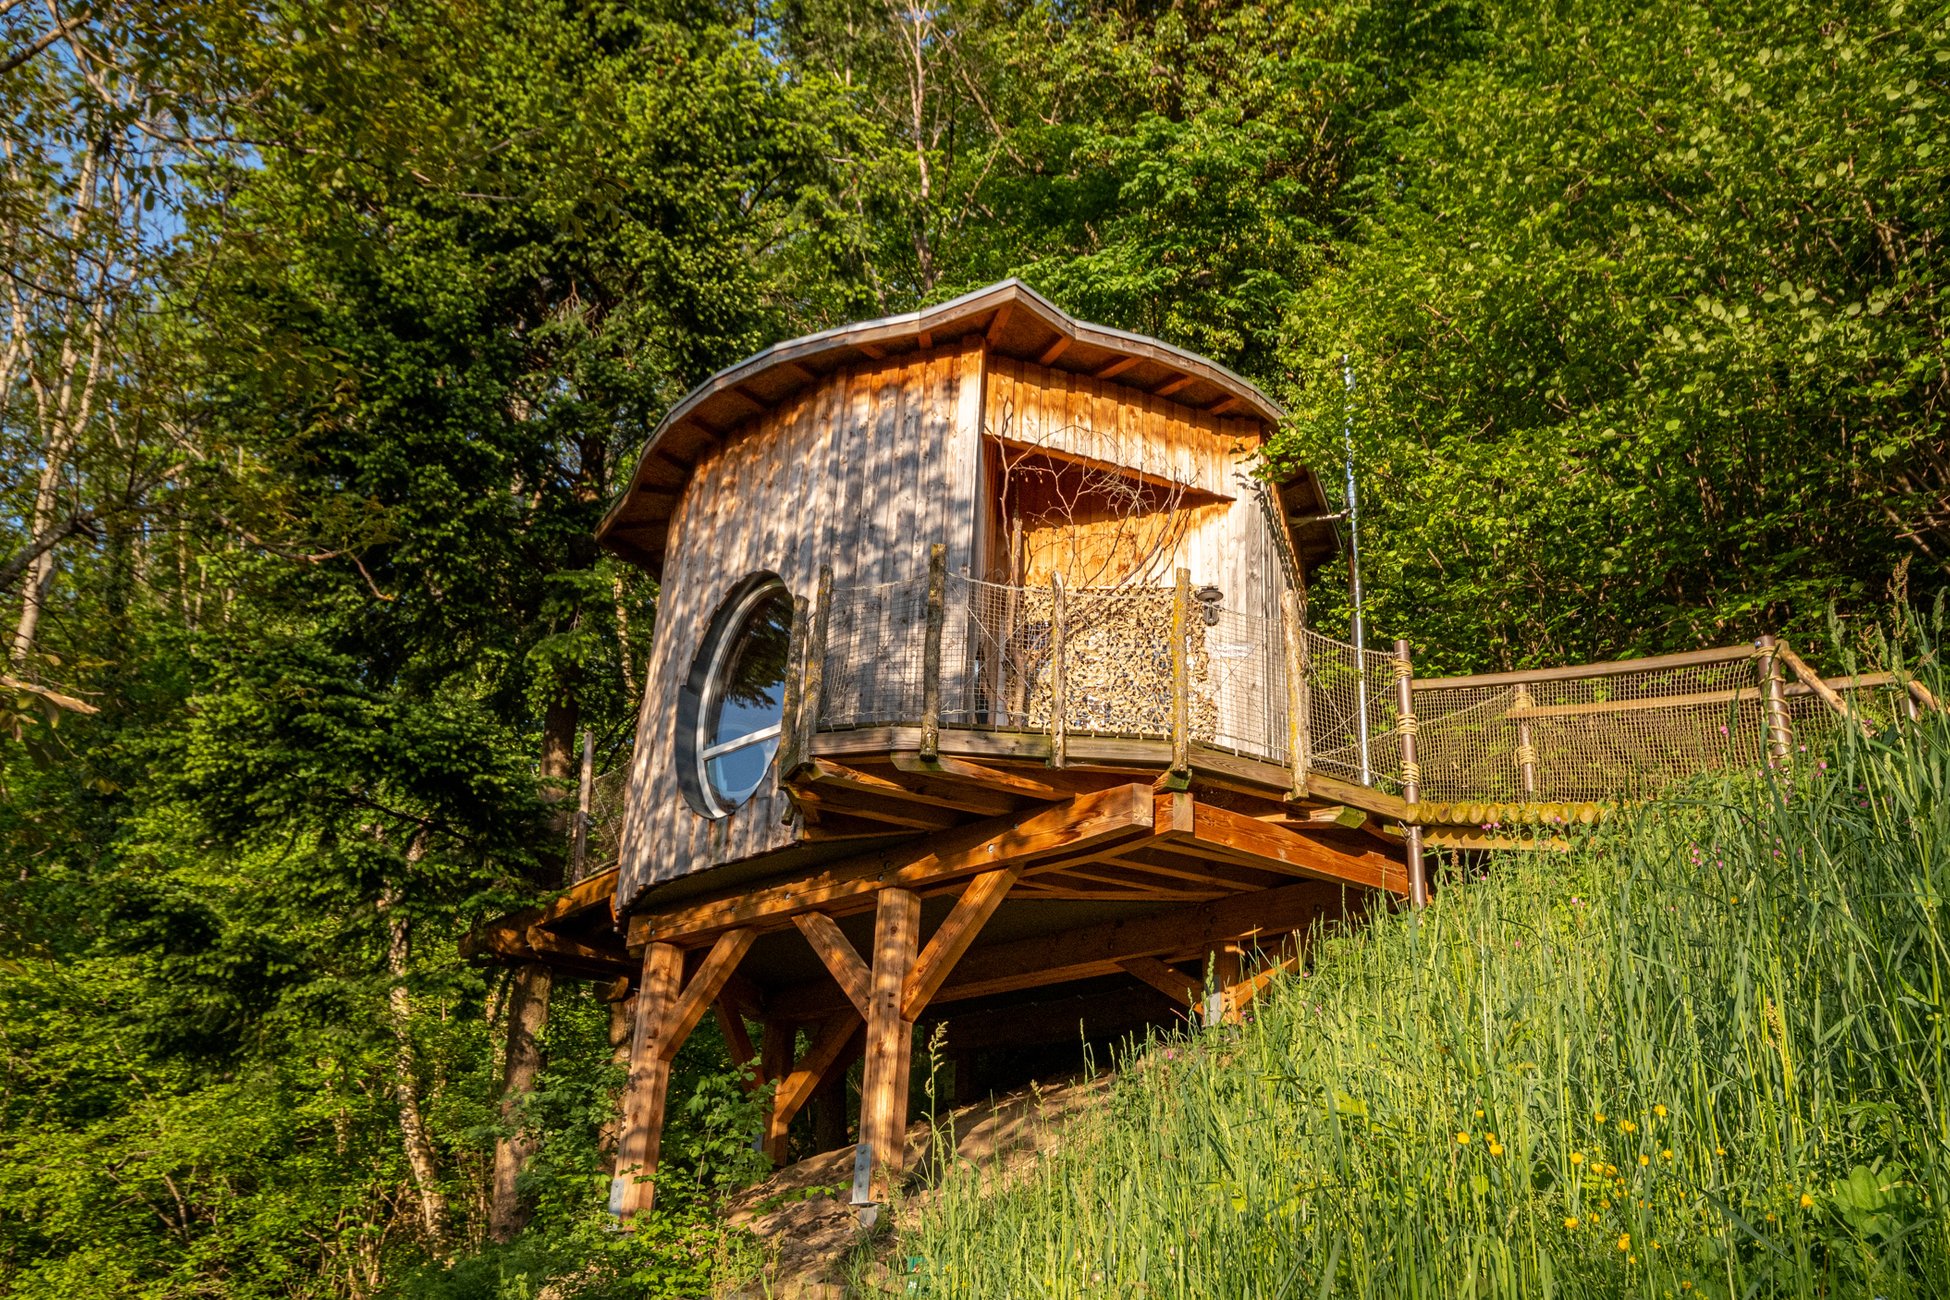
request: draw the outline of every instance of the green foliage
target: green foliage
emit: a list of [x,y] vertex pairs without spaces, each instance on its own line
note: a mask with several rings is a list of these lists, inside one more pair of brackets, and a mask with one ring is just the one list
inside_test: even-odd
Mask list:
[[1945,291],[1936,256],[1946,221],[1941,70],[1950,50],[1944,19],[1891,4],[1647,6],[1594,1],[1547,9],[1484,7],[1478,53],[1451,63],[1365,127],[1370,139],[1345,193],[1351,224],[1336,267],[1294,298],[1282,352],[1297,422],[1287,450],[1313,465],[1336,465],[1345,404],[1338,361],[1351,352],[1376,619],[1415,638],[1434,667],[1505,666],[1735,641],[1768,630],[1820,635],[1825,606],[1872,610],[1895,588],[1942,589]]
[[972,1174],[952,1177],[902,1240],[923,1262],[922,1295],[1457,1295],[1933,1296],[1950,1281],[1950,1170],[1938,1106],[1950,1057],[1943,979],[1950,962],[1943,907],[1950,881],[1950,725],[1936,717],[1871,742],[1850,731],[1830,756],[1806,755],[1789,776],[1762,775],[1699,788],[1561,855],[1503,854],[1468,879],[1451,878],[1425,913],[1378,918],[1364,931],[1321,943],[1310,974],[1282,981],[1243,1026],[1142,1045],[1116,1082],[1108,1109],[1016,1185],[984,1195]]

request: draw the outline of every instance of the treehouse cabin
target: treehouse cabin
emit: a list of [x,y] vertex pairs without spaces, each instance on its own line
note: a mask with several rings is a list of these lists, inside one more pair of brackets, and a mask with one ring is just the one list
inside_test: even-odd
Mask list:
[[[1261,456],[1281,409],[1226,368],[1157,341],[1075,320],[1013,279],[929,309],[783,342],[717,374],[669,411],[600,532],[605,547],[660,578],[661,594],[616,866],[482,941],[499,956],[628,980],[632,1004],[631,1069],[611,1208],[626,1218],[648,1203],[672,1055],[705,1014],[716,1015],[733,1050],[776,1085],[765,1144],[780,1159],[793,1118],[813,1099],[844,1108],[835,1082],[860,1057],[855,1200],[877,1202],[901,1171],[915,1028],[941,1022],[963,1087],[985,1050],[1182,1016],[1234,1017],[1318,920],[1420,887],[1401,785],[1377,790],[1373,772],[1414,767],[1389,724],[1409,688],[1405,659],[1357,653],[1304,632],[1306,578],[1336,547],[1320,485],[1304,468],[1272,475]],[[846,1141],[844,1112],[819,1124],[830,1145]]]

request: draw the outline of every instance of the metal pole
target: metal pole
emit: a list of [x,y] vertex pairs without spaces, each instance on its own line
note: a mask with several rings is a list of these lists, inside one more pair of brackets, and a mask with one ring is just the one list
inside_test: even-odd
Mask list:
[[[1402,799],[1411,808],[1418,804],[1420,771],[1417,753],[1418,724],[1414,713],[1412,667],[1408,641],[1398,639],[1395,643],[1394,669],[1396,686],[1401,759]],[[1422,846],[1422,830],[1418,824],[1404,826],[1409,895],[1412,906],[1421,907],[1428,902],[1428,890]]]
[[1343,354],[1343,367],[1346,402],[1344,413],[1345,492],[1350,529],[1349,579],[1352,608],[1352,623],[1357,675],[1357,711],[1356,724],[1360,763],[1360,777],[1362,785],[1372,785],[1372,775],[1365,661],[1365,631],[1364,596],[1360,572],[1359,547],[1358,502],[1351,429],[1354,378],[1349,355]]

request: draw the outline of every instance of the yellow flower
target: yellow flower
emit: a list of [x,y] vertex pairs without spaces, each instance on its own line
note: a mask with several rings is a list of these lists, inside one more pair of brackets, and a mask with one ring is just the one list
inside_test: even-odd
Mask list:
[[1663,1118],[1667,1116],[1668,1112],[1667,1107],[1663,1104],[1657,1104],[1654,1108],[1654,1112],[1658,1117]]
[[1616,1248],[1622,1252],[1630,1250],[1631,1242],[1631,1238],[1629,1233],[1622,1233],[1618,1239]]
[[1582,1152],[1574,1151],[1569,1156],[1570,1162],[1575,1165],[1583,1164],[1585,1158]]
[[1642,1167],[1650,1164],[1651,1160],[1650,1156],[1645,1154],[1640,1154],[1638,1158],[1639,1163]]
[[1606,1176],[1614,1176],[1618,1173],[1617,1166],[1608,1164],[1604,1168],[1604,1172]]
[[1589,1222],[1595,1226],[1600,1220],[1600,1216],[1594,1212],[1589,1217]]
[[1504,1152],[1504,1148],[1499,1142],[1491,1141],[1488,1147],[1489,1154],[1493,1157],[1500,1157]]
[[1715,1154],[1723,1157],[1726,1153],[1724,1148],[1716,1145],[1715,1150]]
[[1636,1255],[1628,1255],[1628,1264],[1637,1264],[1637,1259]]
[[1480,1119],[1485,1117],[1485,1112],[1482,1108],[1477,1108],[1474,1113],[1476,1118]]
[[1809,1194],[1805,1193],[1800,1196],[1800,1204],[1803,1209],[1810,1208],[1814,1205],[1814,1198]]
[[1599,1205],[1601,1209],[1609,1209],[1611,1204],[1610,1199],[1600,1198]]
[[1567,1217],[1564,1221],[1564,1226],[1568,1229],[1574,1229],[1578,1227],[1580,1223],[1579,1219],[1575,1217]]
[[1665,1160],[1670,1161],[1674,1158],[1673,1153],[1670,1149],[1664,1149],[1661,1154],[1662,1158]]
[[1769,1211],[1764,1217],[1765,1221],[1770,1222],[1776,1222],[1776,1215]]
[[1690,1291],[1693,1287],[1694,1284],[1689,1280],[1681,1281],[1681,1290]]
[[1456,1140],[1459,1145],[1467,1145],[1470,1140],[1470,1134],[1466,1131],[1459,1131],[1456,1135]]
[[1595,1118],[1597,1123],[1603,1125],[1606,1121],[1606,1115],[1601,1111],[1595,1113]]
[[1651,1248],[1654,1250],[1661,1250],[1661,1244],[1655,1240],[1651,1242]]
[[1633,1122],[1629,1120],[1621,1120],[1618,1126],[1620,1131],[1628,1134],[1635,1133],[1637,1129],[1637,1125]]

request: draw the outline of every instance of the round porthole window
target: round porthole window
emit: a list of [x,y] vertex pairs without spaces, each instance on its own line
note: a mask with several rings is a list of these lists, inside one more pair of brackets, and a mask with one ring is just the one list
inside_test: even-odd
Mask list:
[[784,583],[770,576],[749,581],[727,601],[713,620],[692,671],[680,717],[680,771],[684,773],[686,792],[707,816],[724,816],[749,799],[765,778],[780,742],[793,604]]

